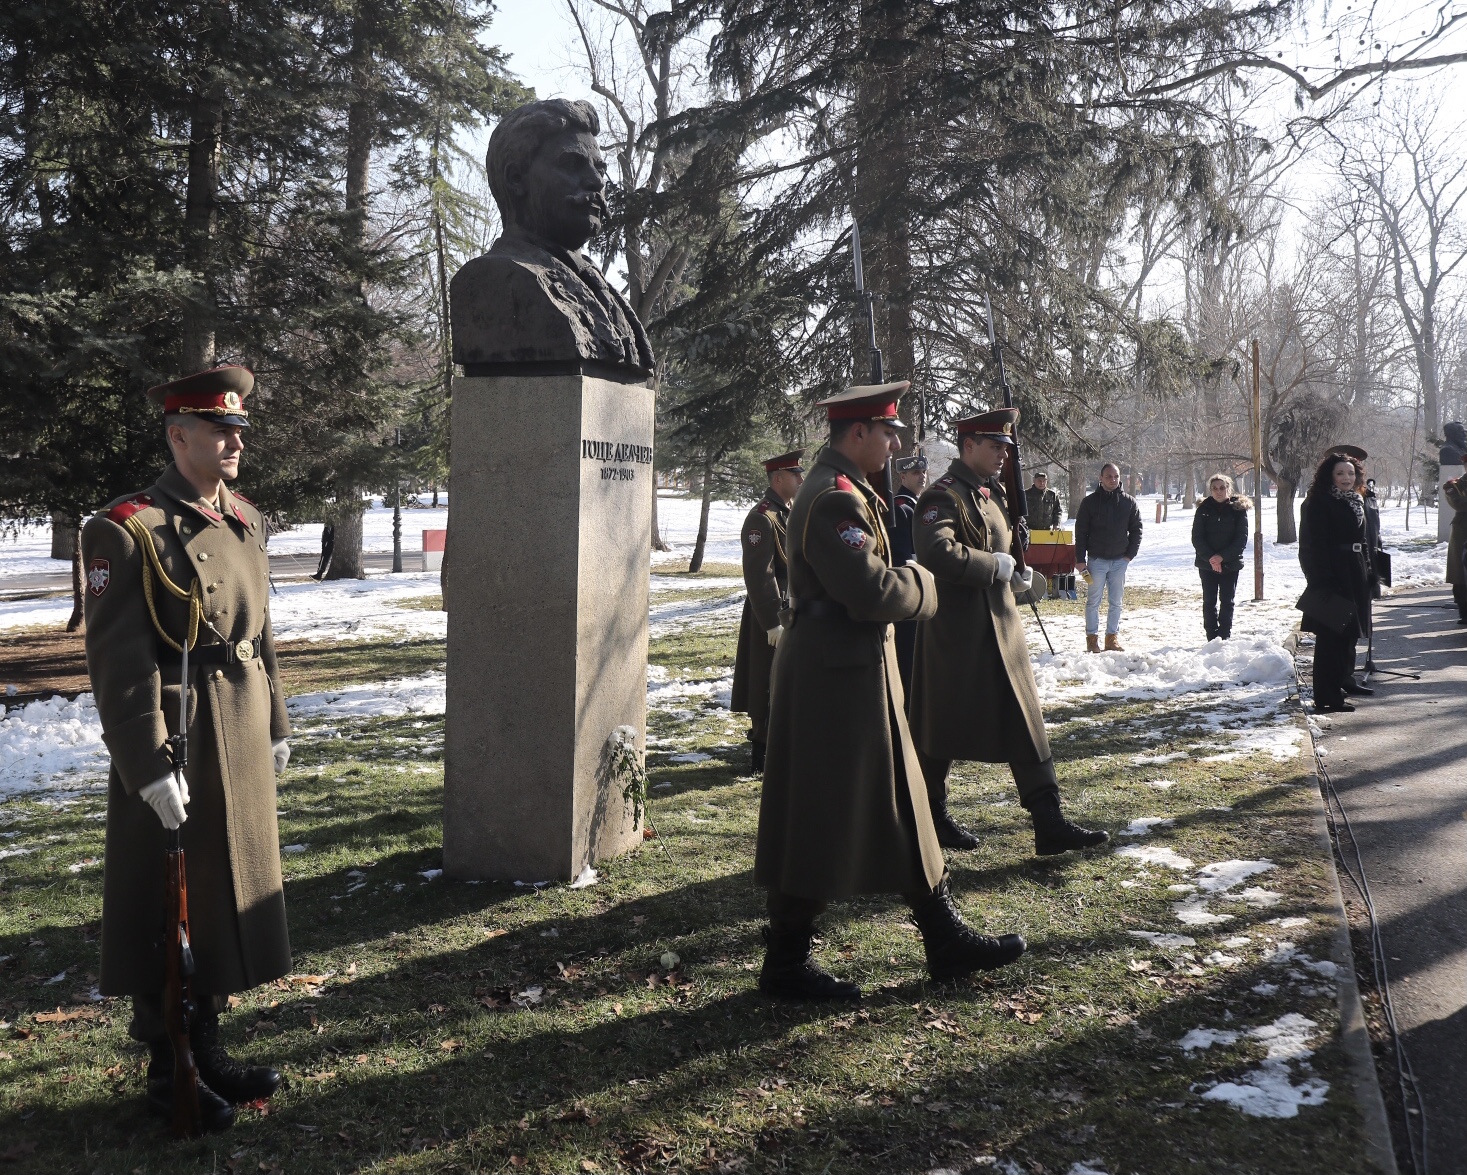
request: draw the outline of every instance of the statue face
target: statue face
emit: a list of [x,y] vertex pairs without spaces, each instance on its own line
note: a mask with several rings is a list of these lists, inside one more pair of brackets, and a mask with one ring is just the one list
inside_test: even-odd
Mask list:
[[591,133],[563,131],[546,141],[523,172],[508,178],[515,199],[520,227],[567,250],[579,250],[601,226],[607,210],[604,193],[606,166],[595,137]]

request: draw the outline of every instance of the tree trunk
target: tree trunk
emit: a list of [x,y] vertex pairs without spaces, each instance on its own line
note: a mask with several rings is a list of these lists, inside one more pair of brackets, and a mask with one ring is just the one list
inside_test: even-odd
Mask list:
[[[359,254],[365,243],[368,211],[368,185],[373,125],[372,62],[373,54],[368,20],[359,6],[349,58],[351,75],[351,98],[347,112],[345,188],[346,231],[349,245]],[[365,300],[365,286],[359,272],[356,291],[359,298]]]
[[185,221],[186,257],[195,285],[183,312],[181,365],[185,375],[211,368],[215,360],[217,316],[215,297],[213,246],[217,228],[219,167],[224,99],[220,87],[211,79],[201,83],[205,87],[192,100]]
[[61,514],[53,513],[51,517],[51,541],[50,558],[61,560],[72,560],[77,537],[77,527],[71,521]]
[[1069,465],[1068,474],[1068,497],[1066,513],[1066,519],[1076,519],[1079,506],[1085,494],[1085,478],[1084,474],[1085,464],[1077,455],[1072,454]]
[[1277,531],[1277,543],[1281,545],[1294,544],[1298,539],[1294,506],[1294,499],[1296,488],[1296,482],[1275,475],[1275,483],[1277,488],[1276,501]]
[[655,474],[652,479],[651,540],[651,549],[655,551],[664,552],[670,549],[669,546],[661,536],[658,512],[658,491]]
[[331,564],[325,576],[325,580],[364,579],[365,575],[362,549],[364,505],[357,490],[353,488],[340,493],[328,516],[334,527],[334,544]]
[[66,632],[76,632],[84,624],[84,600],[85,582],[82,565],[82,547],[79,527],[71,530],[72,540],[71,546],[73,606],[73,611],[66,625]]
[[703,483],[699,526],[689,569],[689,574],[696,574],[703,565],[712,495],[712,459],[705,461],[703,471]]

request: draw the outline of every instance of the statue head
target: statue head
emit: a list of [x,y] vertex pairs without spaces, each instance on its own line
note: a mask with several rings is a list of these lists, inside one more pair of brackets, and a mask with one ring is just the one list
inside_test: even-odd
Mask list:
[[488,182],[506,228],[513,226],[567,250],[577,251],[599,230],[608,210],[605,198],[605,163],[596,139],[600,120],[589,102],[551,99],[528,103],[505,115],[491,134],[486,155]]
[[1443,430],[1446,440],[1460,449],[1467,448],[1467,431],[1461,422],[1450,422],[1445,424]]

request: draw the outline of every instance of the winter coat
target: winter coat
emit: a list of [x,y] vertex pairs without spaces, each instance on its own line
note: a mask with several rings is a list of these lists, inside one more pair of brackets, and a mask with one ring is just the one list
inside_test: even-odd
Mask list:
[[768,743],[756,848],[755,879],[758,884],[797,897],[832,899],[867,893],[909,893],[935,887],[945,867],[932,823],[922,771],[908,730],[891,622],[931,617],[938,604],[932,574],[919,566],[893,566],[882,500],[851,461],[828,447],[819,454],[794,501],[788,529],[789,583],[793,614],[775,655]]
[[1442,495],[1454,511],[1450,529],[1447,557],[1446,579],[1449,584],[1467,584],[1467,570],[1463,567],[1464,548],[1467,544],[1467,477],[1457,477],[1442,484]]
[[[1358,519],[1348,500],[1326,491],[1307,495],[1300,511],[1299,560],[1308,586],[1349,600],[1354,606],[1356,620],[1343,634],[1349,640],[1369,633],[1371,596],[1363,517]],[[1300,627],[1307,632],[1332,631],[1305,611]]]
[[1225,502],[1219,503],[1210,496],[1199,501],[1194,516],[1191,539],[1196,554],[1194,564],[1199,569],[1210,568],[1210,558],[1215,555],[1221,555],[1224,569],[1241,570],[1249,535],[1249,516],[1250,504],[1246,498],[1232,494]]
[[1119,488],[1113,491],[1098,488],[1083,499],[1077,513],[1074,529],[1076,562],[1087,562],[1089,558],[1114,559],[1121,558],[1134,559],[1138,553],[1141,540],[1142,524],[1139,508],[1134,498]]
[[[180,656],[159,634],[152,616],[175,643],[188,631],[190,602],[173,594],[158,573],[183,592],[197,581],[202,608],[195,649],[191,649],[187,779],[191,796],[180,837],[185,850],[195,994],[223,994],[247,989],[288,973],[290,958],[280,864],[272,742],[290,734],[267,607],[270,587],[264,518],[252,503],[224,488],[216,512],[172,464],[146,492],[110,504],[88,521],[81,535],[88,585],[85,605],[87,662],[106,746],[110,754],[99,990],[105,995],[156,995],[163,986],[164,858],[169,834],[137,791],[172,772],[166,739],[177,730]],[[205,661],[227,643],[234,656]]]
[[753,739],[762,742],[766,739],[769,709],[770,677],[775,650],[769,643],[767,632],[780,624],[779,614],[786,605],[787,587],[786,528],[790,509],[771,488],[748,514],[740,534],[743,575],[747,593],[741,617],[731,697],[730,710],[750,714]]
[[915,744],[932,758],[1006,762],[1011,758],[1011,732],[1003,727],[1014,711],[1008,697],[1016,698],[1039,762],[1050,759],[1051,753],[1018,607],[1010,583],[996,579],[996,552],[1011,553],[1013,544],[1003,492],[997,481],[982,482],[962,461],[954,460],[946,475],[932,485],[919,502],[915,534],[919,561],[937,579],[938,613],[920,626],[909,715]]
[[1059,527],[1062,520],[1062,510],[1058,494],[1052,489],[1039,490],[1036,486],[1031,486],[1025,491],[1027,520],[1031,529],[1054,529]]

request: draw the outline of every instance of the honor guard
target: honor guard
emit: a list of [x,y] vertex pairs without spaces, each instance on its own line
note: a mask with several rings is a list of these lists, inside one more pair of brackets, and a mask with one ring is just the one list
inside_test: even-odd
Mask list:
[[[284,976],[291,969],[278,844],[275,777],[287,763],[289,729],[270,623],[265,521],[257,507],[225,485],[237,477],[254,375],[244,367],[221,366],[148,391],[159,408],[174,460],[148,489],[105,505],[82,530],[87,664],[110,760],[99,987],[104,996],[132,996],[131,1036],[149,1046],[147,1101],[156,1113],[173,1112],[174,1054],[165,1020],[165,855],[174,833],[188,860],[186,951],[192,948],[192,1004],[187,1034],[199,1072],[199,1108],[204,1129],[221,1130],[233,1123],[233,1104],[270,1097],[281,1079],[273,1068],[241,1065],[224,1052],[218,1020],[229,995]],[[171,769],[170,736],[176,732],[186,687],[190,752],[181,787]],[[188,648],[188,681],[181,681],[183,646]]]
[[[902,565],[915,562],[912,528],[916,504],[927,483],[928,459],[922,454],[897,459],[894,463],[899,480],[894,497],[894,519],[892,525],[892,542],[895,564]],[[909,692],[918,621],[913,620],[898,622],[894,627],[898,661],[904,692]]]
[[1062,814],[1057,779],[1014,592],[1029,589],[1032,572],[1016,583],[1011,531],[999,474],[1012,442],[1019,411],[1005,408],[972,417],[957,423],[959,455],[919,500],[914,535],[918,562],[936,578],[939,603],[936,615],[924,620],[918,637],[909,714],[939,841],[946,847],[972,849],[979,841],[947,812],[947,778],[953,759],[1009,763],[1022,802],[1033,820],[1036,854],[1048,855],[1105,843],[1109,835],[1075,826]]
[[787,525],[790,505],[803,480],[803,448],[762,462],[769,482],[765,494],[746,517],[740,534],[743,575],[747,593],[741,618],[730,710],[750,714],[753,773],[762,773],[765,761],[769,714],[769,685],[774,652],[783,631],[779,618],[788,601]]
[[980,936],[964,924],[950,895],[946,870],[925,799],[920,768],[907,727],[891,627],[894,621],[931,617],[937,603],[932,575],[920,566],[895,564],[882,500],[870,481],[898,445],[897,401],[907,382],[853,388],[823,402],[830,424],[830,443],[820,452],[793,503],[787,530],[790,601],[773,676],[769,737],[756,850],[755,880],[767,889],[770,924],[759,988],[772,996],[815,999],[858,999],[859,987],[825,973],[810,957],[815,919],[829,901],[861,894],[899,893],[907,898],[923,938],[929,970],[940,981],[1007,964],[1022,955],[1026,944],[1018,935]]

